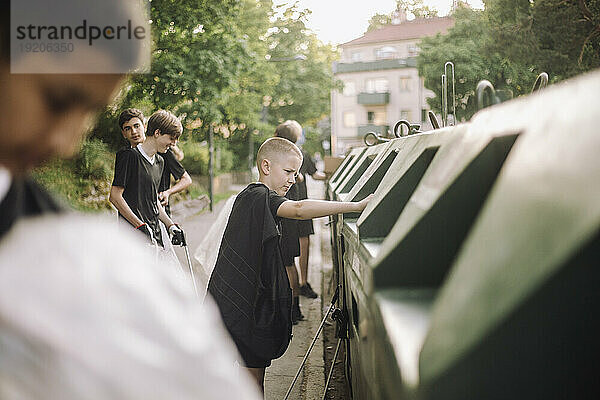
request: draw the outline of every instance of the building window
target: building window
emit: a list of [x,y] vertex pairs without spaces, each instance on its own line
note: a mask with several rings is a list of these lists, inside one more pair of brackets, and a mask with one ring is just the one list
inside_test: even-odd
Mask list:
[[384,125],[385,125],[386,121],[386,112],[384,111],[368,111],[367,114],[367,118],[368,124],[379,125],[377,126]]
[[351,52],[351,61],[354,62],[358,62],[362,60],[362,53],[359,51],[355,51]]
[[393,47],[389,46],[385,46],[375,50],[375,55],[376,59],[390,59],[397,58],[397,49]]
[[343,115],[343,121],[344,127],[348,128],[352,128],[356,127],[356,116],[354,112],[344,112]]
[[344,82],[343,95],[346,96],[355,96],[356,94],[356,86],[354,81],[347,81],[349,82]]
[[412,45],[408,45],[408,53],[409,57],[417,56],[418,54],[419,49],[417,45],[415,44],[410,44]]
[[399,88],[400,92],[410,92],[411,90],[411,78],[409,77],[400,77],[399,84]]
[[365,91],[368,93],[385,93],[389,92],[389,87],[388,80],[384,78],[377,78],[375,79],[367,79],[366,82],[365,87]]
[[411,120],[411,110],[401,110],[400,113],[400,119],[402,119],[406,120],[410,122]]

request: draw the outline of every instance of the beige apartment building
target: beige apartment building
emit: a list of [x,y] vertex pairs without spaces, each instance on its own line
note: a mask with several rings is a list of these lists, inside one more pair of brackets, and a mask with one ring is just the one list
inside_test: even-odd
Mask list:
[[[426,99],[434,96],[432,91],[425,89],[422,78],[418,74],[416,63],[420,39],[424,37],[446,32],[455,23],[451,17],[440,17],[407,21],[404,13],[398,12],[391,25],[366,33],[361,37],[341,45],[341,59],[333,65],[333,75],[344,83],[344,91],[333,91],[331,98],[331,142],[333,155],[344,155],[349,148],[363,144],[363,137],[368,132],[373,131],[385,136],[398,120],[405,119],[413,123],[420,123],[422,131],[432,129],[427,117],[428,105]],[[440,65],[440,77],[442,73],[443,65]]]

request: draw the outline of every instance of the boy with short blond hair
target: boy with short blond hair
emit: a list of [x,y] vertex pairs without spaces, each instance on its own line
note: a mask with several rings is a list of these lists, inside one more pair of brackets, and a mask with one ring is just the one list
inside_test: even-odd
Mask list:
[[291,307],[292,299],[287,275],[285,270],[280,247],[281,218],[306,219],[347,212],[360,212],[365,208],[371,196],[360,202],[333,202],[313,200],[294,201],[286,199],[284,195],[294,183],[302,161],[302,153],[291,141],[274,136],[264,142],[257,153],[257,164],[259,172],[259,182],[250,184],[237,196],[224,233],[215,267],[210,279],[208,289],[218,305],[225,324],[238,348],[244,363],[263,390],[265,368],[271,364],[271,360],[280,357],[287,349],[291,336]]

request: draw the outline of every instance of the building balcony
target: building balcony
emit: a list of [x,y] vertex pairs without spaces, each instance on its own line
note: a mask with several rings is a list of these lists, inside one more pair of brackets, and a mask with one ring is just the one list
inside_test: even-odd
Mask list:
[[373,71],[404,68],[414,68],[417,66],[416,57],[411,57],[404,59],[388,59],[366,62],[344,63],[335,62],[333,66],[333,70],[334,74],[369,71]]
[[381,105],[388,104],[390,97],[390,93],[384,92],[386,93],[359,93],[357,97],[357,103],[364,105]]
[[380,125],[368,124],[366,125],[359,125],[357,128],[357,136],[359,137],[363,137],[369,132],[374,132],[378,134],[380,136],[386,136],[389,128],[389,126],[385,125]]

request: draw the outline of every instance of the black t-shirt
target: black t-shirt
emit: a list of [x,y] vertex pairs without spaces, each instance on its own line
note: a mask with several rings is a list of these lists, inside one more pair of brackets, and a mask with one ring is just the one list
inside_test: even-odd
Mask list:
[[269,207],[272,214],[276,222],[280,221],[282,218],[277,216],[277,211],[279,207],[283,203],[288,200],[288,198],[280,196],[274,191],[273,190],[269,190]]
[[304,177],[303,181],[295,183],[298,187],[298,200],[307,199],[306,175],[312,175],[318,171],[314,162],[308,153],[302,150],[303,156],[303,161],[299,171]]
[[262,184],[253,183],[237,195],[224,233],[216,263],[208,285],[208,290],[219,307],[224,323],[240,350],[250,349],[256,357],[267,360],[281,356],[287,347],[291,336],[291,295],[288,278],[283,263],[280,251],[277,210],[286,199]]
[[164,167],[164,159],[157,153],[153,165],[143,156],[137,148],[127,148],[119,151],[116,156],[115,165],[115,173],[112,185],[124,188],[123,197],[135,215],[148,225],[158,242],[162,245],[162,240],[159,223],[159,212],[157,202],[158,191]]
[[171,175],[177,180],[181,179],[181,178],[185,172],[184,168],[181,164],[175,157],[175,156],[170,148],[164,153],[159,153],[163,158],[165,163],[158,191],[162,192],[170,188],[170,179]]
[[21,218],[36,216],[49,213],[58,213],[63,211],[62,206],[48,193],[36,183],[29,178],[14,178],[5,197],[0,203],[0,238],[9,231],[14,224]]
[[[294,258],[300,255],[299,235],[298,226],[298,221],[294,219],[281,218],[281,250],[284,262],[286,266],[290,266],[293,264]],[[290,200],[297,201],[298,199],[298,182],[297,184],[292,185],[284,197]]]

